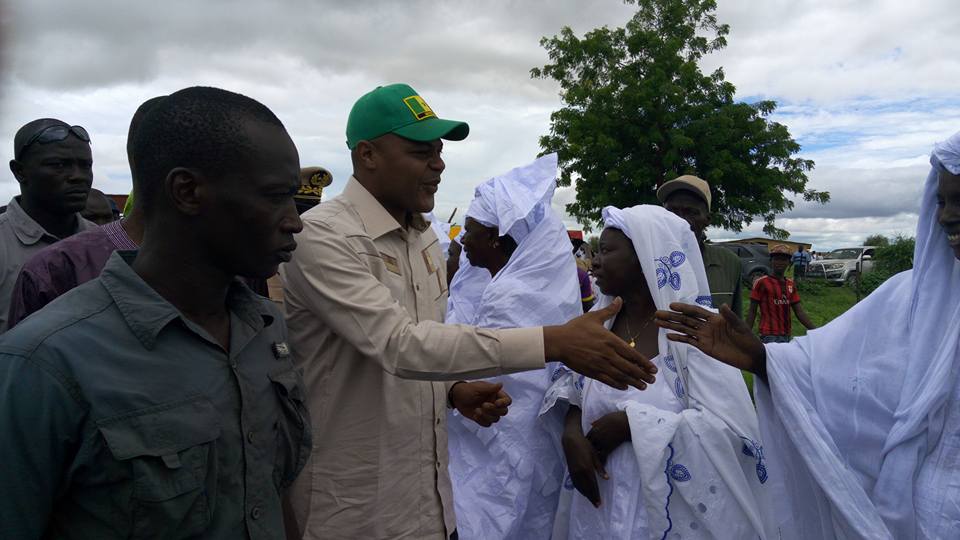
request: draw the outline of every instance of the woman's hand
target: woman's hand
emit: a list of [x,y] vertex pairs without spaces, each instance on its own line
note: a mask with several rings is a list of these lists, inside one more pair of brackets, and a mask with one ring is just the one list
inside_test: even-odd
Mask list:
[[591,424],[591,429],[586,437],[595,449],[601,462],[605,464],[608,456],[618,447],[631,439],[629,424],[625,411],[617,411],[608,414],[598,419]]
[[608,479],[603,463],[593,445],[583,434],[580,426],[581,412],[578,407],[571,407],[567,417],[562,443],[568,470],[575,488],[597,508],[601,503],[597,474],[601,475],[604,479]]

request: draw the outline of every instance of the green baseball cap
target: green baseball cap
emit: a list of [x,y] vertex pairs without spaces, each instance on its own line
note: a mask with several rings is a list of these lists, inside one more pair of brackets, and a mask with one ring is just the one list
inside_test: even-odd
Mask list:
[[464,122],[440,119],[414,89],[405,84],[392,84],[378,87],[357,100],[349,114],[346,131],[348,148],[354,149],[360,140],[370,140],[388,133],[393,133],[401,137],[420,142],[427,142],[439,139],[444,139],[457,141],[465,139],[469,132],[469,125]]

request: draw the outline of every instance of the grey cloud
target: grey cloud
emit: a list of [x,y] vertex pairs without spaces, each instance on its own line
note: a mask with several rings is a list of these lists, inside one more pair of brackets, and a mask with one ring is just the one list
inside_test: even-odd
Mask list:
[[888,217],[903,213],[916,212],[919,207],[919,197],[929,168],[919,167],[903,167],[899,168],[855,169],[833,168],[822,168],[813,172],[810,187],[829,190],[831,194],[831,201],[824,205],[799,201],[794,209],[784,214],[782,219],[813,218],[845,218]]
[[[456,206],[460,220],[478,182],[532,160],[539,150],[537,138],[549,128],[549,113],[560,105],[554,82],[529,79],[529,69],[547,61],[538,39],[570,24],[579,33],[605,24],[622,26],[635,8],[616,0],[589,2],[512,1],[475,3],[414,0],[403,2],[264,1],[66,2],[48,0],[20,0],[10,3],[3,25],[6,41],[0,121],[0,151],[10,152],[12,134],[25,120],[50,115],[87,126],[94,136],[95,183],[114,192],[129,190],[129,177],[123,145],[129,116],[143,99],[194,84],[210,84],[245,93],[265,102],[281,117],[296,142],[304,165],[324,165],[335,174],[330,196],[341,190],[351,170],[343,133],[349,108],[358,95],[381,83],[409,81],[441,115],[471,123],[471,138],[445,147],[447,166],[435,213],[445,219]],[[718,16],[732,27],[729,48],[705,60],[705,67],[723,65],[742,96],[767,95],[787,100],[778,119],[809,144],[836,142],[809,154],[819,165],[811,175],[811,187],[832,191],[833,201],[827,206],[800,204],[777,222],[797,235],[850,240],[868,228],[896,229],[908,223],[925,170],[924,157],[931,143],[960,128],[956,103],[929,110],[910,101],[954,89],[952,74],[960,72],[960,41],[953,39],[952,0],[934,0],[917,5],[891,0],[872,2],[743,1],[720,2]],[[559,189],[553,206],[559,211],[575,195],[571,187]],[[5,199],[17,189],[8,174],[0,177],[0,198]],[[912,108],[900,113],[876,101]],[[847,140],[834,137],[837,132],[857,132]]]
[[602,9],[590,9],[585,5],[561,5],[544,0],[490,4],[455,4],[420,1],[400,2],[245,2],[221,1],[193,2],[181,0],[150,3],[115,1],[95,4],[20,0],[12,5],[10,30],[14,37],[9,55],[13,76],[35,86],[47,88],[83,87],[149,81],[166,68],[202,72],[225,60],[220,53],[239,58],[289,57],[299,59],[305,67],[331,73],[360,73],[383,81],[418,80],[435,89],[471,87],[542,97],[552,91],[550,85],[529,80],[528,71],[547,59],[538,44],[539,37],[556,33],[565,23],[584,29],[625,21],[632,7],[613,2]]

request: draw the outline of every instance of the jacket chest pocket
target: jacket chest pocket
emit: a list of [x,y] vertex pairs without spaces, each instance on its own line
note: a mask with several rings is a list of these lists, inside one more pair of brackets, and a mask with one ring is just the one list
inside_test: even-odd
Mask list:
[[131,496],[132,538],[138,539],[157,538],[167,539],[186,538],[200,534],[207,529],[211,520],[211,501],[216,495],[216,442],[221,432],[219,418],[213,404],[203,396],[144,410],[99,422],[99,429],[116,461],[128,462],[133,480]]
[[305,403],[304,386],[298,370],[289,368],[268,375],[280,404],[280,413],[275,426],[276,442],[276,457],[274,471],[274,483],[279,488],[285,488],[293,482],[306,463],[312,447],[311,426],[308,410]]

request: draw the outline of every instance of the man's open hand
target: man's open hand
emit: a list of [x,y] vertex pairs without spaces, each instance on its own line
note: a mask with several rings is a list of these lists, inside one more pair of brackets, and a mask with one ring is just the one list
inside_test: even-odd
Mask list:
[[656,366],[647,358],[604,327],[603,323],[617,314],[622,306],[622,300],[618,298],[607,307],[583,315],[572,320],[561,326],[552,326],[544,327],[544,335],[545,357],[550,360],[558,360],[574,371],[618,389],[625,390],[629,385],[641,390],[655,381]]
[[502,388],[502,383],[492,383],[481,381],[473,382],[458,382],[450,389],[449,396],[450,402],[463,416],[472,420],[484,427],[488,427],[507,414],[509,405],[513,402],[510,397]]

